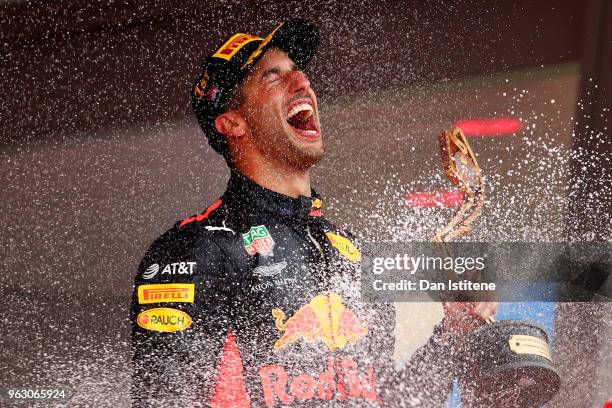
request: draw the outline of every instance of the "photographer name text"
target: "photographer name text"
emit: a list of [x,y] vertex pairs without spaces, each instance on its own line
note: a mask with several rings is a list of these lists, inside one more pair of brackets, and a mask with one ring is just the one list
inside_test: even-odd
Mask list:
[[488,283],[474,282],[467,280],[455,281],[449,280],[446,282],[433,282],[428,280],[422,279],[416,282],[403,279],[396,282],[385,282],[381,280],[373,280],[373,289],[379,291],[492,291],[496,290],[496,283]]

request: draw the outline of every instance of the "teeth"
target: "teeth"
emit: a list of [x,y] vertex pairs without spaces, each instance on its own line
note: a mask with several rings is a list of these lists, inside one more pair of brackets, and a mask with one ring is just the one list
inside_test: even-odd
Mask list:
[[302,130],[301,132],[311,135],[316,135],[318,132],[315,130]]
[[307,103],[302,103],[293,107],[289,112],[287,116],[287,120],[291,118],[297,114],[303,111],[308,111],[310,115],[308,115],[308,116],[312,115],[313,109],[311,105]]

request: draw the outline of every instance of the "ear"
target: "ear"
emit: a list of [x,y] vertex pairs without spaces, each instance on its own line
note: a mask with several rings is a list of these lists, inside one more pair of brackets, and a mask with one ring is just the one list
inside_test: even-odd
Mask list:
[[238,111],[234,110],[229,111],[218,115],[215,119],[215,126],[218,132],[222,134],[227,137],[242,137],[246,132],[248,126],[245,119],[243,117]]

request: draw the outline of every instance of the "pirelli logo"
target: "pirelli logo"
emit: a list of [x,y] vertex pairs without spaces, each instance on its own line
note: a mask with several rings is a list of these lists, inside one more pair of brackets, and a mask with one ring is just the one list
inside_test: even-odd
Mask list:
[[194,290],[195,284],[182,284],[174,283],[172,284],[156,284],[142,285],[138,287],[138,298],[139,304],[164,303],[174,303],[178,302],[187,303],[194,303]]
[[229,61],[241,48],[250,42],[256,40],[262,40],[261,37],[254,36],[247,34],[242,33],[238,33],[233,36],[224,44],[213,55],[213,57],[221,58]]

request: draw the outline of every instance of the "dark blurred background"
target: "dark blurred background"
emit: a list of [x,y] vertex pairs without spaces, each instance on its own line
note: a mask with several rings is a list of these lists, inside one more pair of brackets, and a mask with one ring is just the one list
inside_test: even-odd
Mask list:
[[585,7],[580,1],[479,1],[453,2],[428,1],[408,2],[374,2],[298,1],[276,2],[234,1],[93,1],[87,2],[70,0],[58,2],[6,1],[2,7],[3,93],[6,113],[4,131],[9,140],[18,142],[132,124],[144,121],[164,121],[191,116],[188,93],[201,59],[233,32],[263,33],[273,28],[279,20],[293,16],[307,17],[318,24],[324,34],[320,56],[310,71],[320,95],[342,95],[418,83],[441,81],[580,59]]
[[[322,44],[308,71],[320,101],[327,156],[313,174],[314,184],[323,195],[326,214],[368,240],[425,239],[448,218],[448,210],[416,208],[403,200],[409,192],[449,190],[441,175],[435,135],[461,120],[511,118],[521,122],[520,132],[492,137],[470,136],[493,191],[473,236],[483,240],[610,240],[612,225],[610,116],[612,79],[612,1],[397,1],[295,1],[279,2],[233,1],[12,1],[0,1],[0,151],[2,187],[0,253],[3,332],[0,385],[7,386],[63,384],[77,390],[70,406],[128,406],[129,302],[135,270],[147,246],[178,219],[203,211],[224,189],[228,172],[223,161],[208,147],[190,110],[189,93],[201,59],[236,31],[265,34],[280,20],[298,16],[314,20],[322,31]],[[546,317],[555,340],[555,360],[565,384],[550,407],[600,407],[612,394],[612,324],[607,304],[557,304]]]

